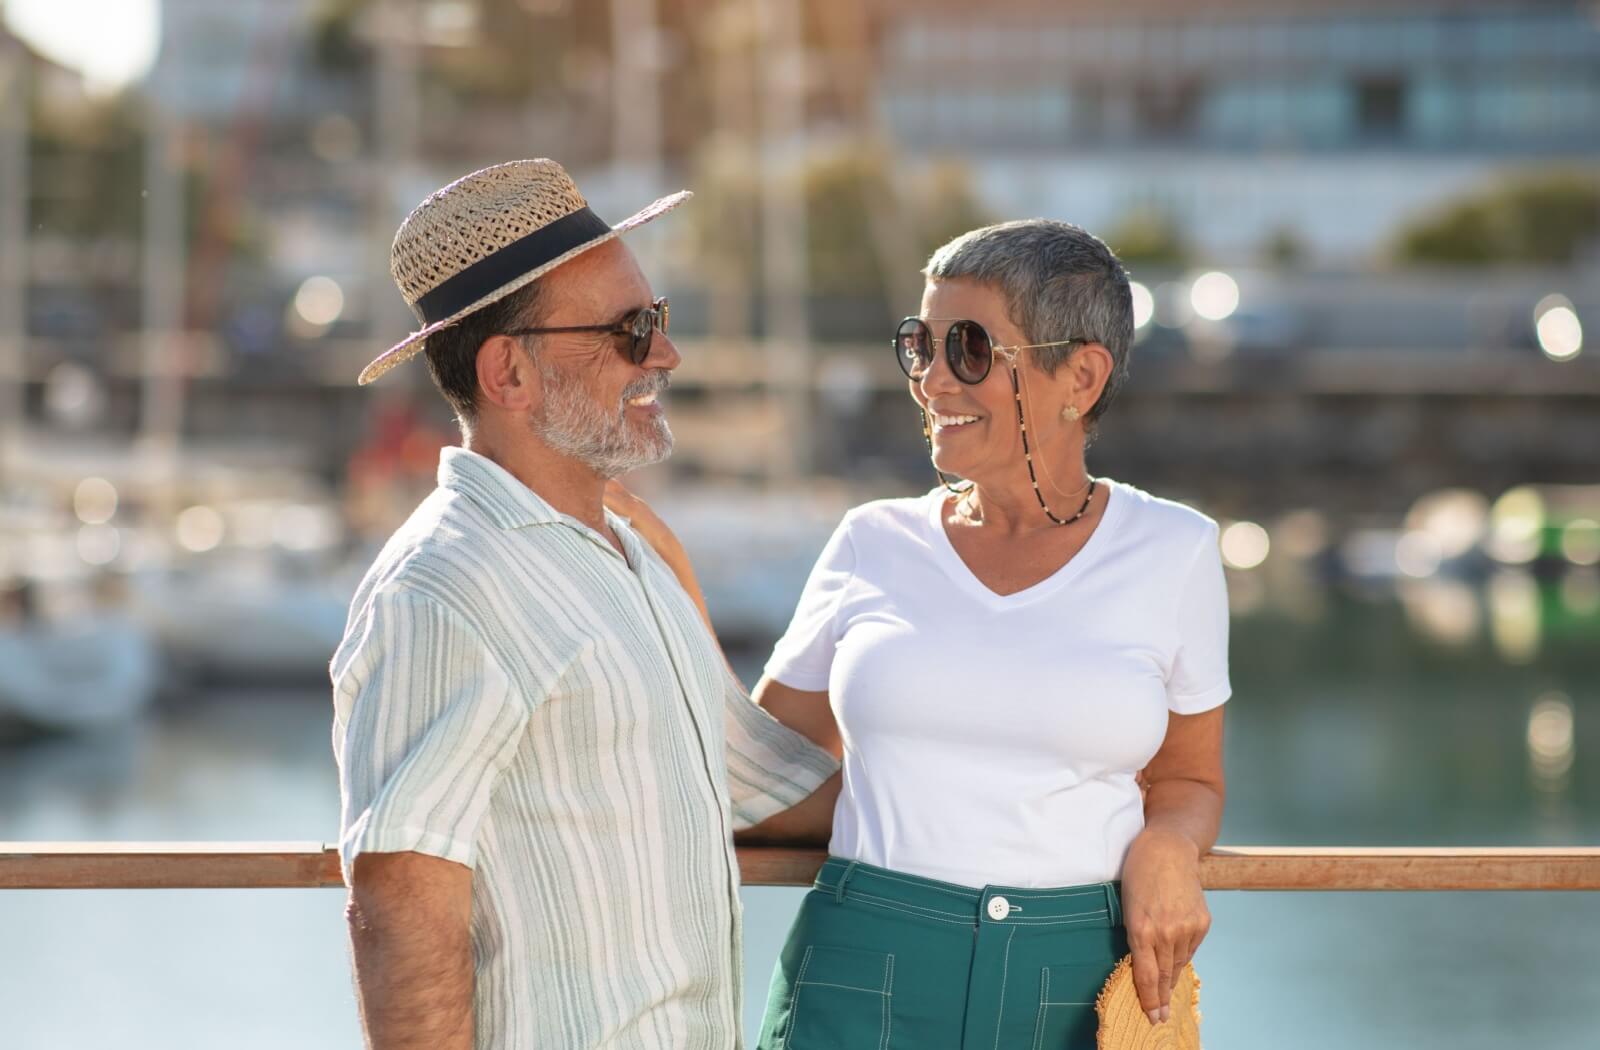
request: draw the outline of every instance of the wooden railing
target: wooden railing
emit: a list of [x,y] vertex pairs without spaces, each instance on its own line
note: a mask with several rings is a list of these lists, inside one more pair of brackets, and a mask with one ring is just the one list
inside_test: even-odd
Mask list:
[[[1210,890],[1335,891],[1600,890],[1600,848],[1256,848],[1219,848],[1202,859],[1203,884]],[[0,842],[0,889],[342,888],[338,851],[319,843],[268,843]],[[742,847],[737,851],[745,885],[808,886],[825,856],[822,850],[778,847]]]

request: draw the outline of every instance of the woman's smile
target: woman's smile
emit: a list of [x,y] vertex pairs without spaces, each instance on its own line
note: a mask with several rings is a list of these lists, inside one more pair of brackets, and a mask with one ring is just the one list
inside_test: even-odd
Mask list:
[[929,413],[935,433],[944,434],[951,434],[968,429],[972,425],[981,421],[983,417],[977,415],[965,413]]

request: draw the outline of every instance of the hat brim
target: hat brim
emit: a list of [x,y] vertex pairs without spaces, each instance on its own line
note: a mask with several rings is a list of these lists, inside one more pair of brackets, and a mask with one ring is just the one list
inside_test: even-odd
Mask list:
[[659,199],[613,226],[608,231],[572,248],[560,255],[504,284],[453,314],[412,333],[368,364],[358,376],[358,385],[367,385],[424,350],[427,337],[455,323],[472,313],[522,288],[557,267],[579,255],[649,222],[672,210],[692,197],[692,191],[682,190]]

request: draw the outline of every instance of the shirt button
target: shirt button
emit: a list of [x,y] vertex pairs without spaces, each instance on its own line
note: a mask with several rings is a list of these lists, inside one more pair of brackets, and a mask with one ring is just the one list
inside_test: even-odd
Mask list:
[[987,906],[987,911],[990,918],[997,921],[1004,920],[1009,914],[1011,907],[1007,899],[1002,896],[995,896],[990,899]]

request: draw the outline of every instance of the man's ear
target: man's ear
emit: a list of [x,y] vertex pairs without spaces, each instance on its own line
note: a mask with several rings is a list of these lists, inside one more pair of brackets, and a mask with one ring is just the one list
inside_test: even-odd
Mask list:
[[480,345],[476,359],[476,371],[481,399],[486,403],[517,413],[523,413],[537,408],[542,401],[542,385],[538,369],[531,357],[515,337],[497,334],[489,337]]

